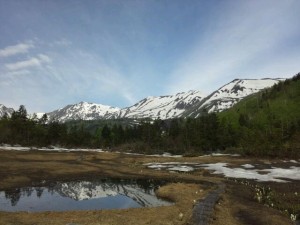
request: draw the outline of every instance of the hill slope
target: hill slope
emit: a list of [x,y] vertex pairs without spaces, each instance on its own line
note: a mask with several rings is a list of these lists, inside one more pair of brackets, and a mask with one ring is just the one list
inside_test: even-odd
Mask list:
[[191,117],[198,117],[201,113],[206,112],[212,113],[213,112],[220,112],[227,109],[231,107],[244,98],[250,95],[258,92],[266,88],[268,88],[284,80],[279,78],[277,79],[271,79],[265,78],[267,79],[236,79],[225,85],[220,88],[209,95],[200,102],[190,109],[185,113],[186,116]]
[[298,74],[293,78],[277,84],[271,88],[250,96],[241,101],[231,108],[219,114],[220,121],[222,121],[222,126],[226,127],[230,126],[234,131],[237,142],[237,146],[241,148],[250,154],[260,155],[261,154],[275,155],[282,154],[282,155],[297,154],[300,149],[300,74]]

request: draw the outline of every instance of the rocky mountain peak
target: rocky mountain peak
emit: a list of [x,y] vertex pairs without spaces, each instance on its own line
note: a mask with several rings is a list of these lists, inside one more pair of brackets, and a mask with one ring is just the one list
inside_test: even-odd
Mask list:
[[[131,106],[122,109],[105,105],[86,102],[82,101],[76,104],[72,104],[51,112],[47,114],[51,120],[56,120],[60,122],[65,122],[69,120],[90,120],[105,119],[128,118],[140,119],[145,118],[158,119],[167,119],[190,116],[191,117],[196,117],[200,116],[202,112],[219,112],[231,107],[239,101],[249,95],[256,93],[261,90],[270,87],[279,82],[285,80],[278,78],[273,79],[269,78],[262,79],[235,79],[221,87],[207,96],[196,90],[192,90],[171,95],[157,96],[149,96],[143,99]],[[2,105],[0,105],[0,116],[4,114],[4,112],[12,113],[13,109],[9,109]]]

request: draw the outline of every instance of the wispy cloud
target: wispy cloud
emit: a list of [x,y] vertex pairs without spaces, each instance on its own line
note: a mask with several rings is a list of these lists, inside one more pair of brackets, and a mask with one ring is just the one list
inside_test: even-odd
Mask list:
[[21,43],[16,45],[10,46],[8,46],[3,49],[0,49],[0,57],[7,57],[19,54],[27,53],[29,49],[34,47],[34,45],[32,44],[25,43]]
[[86,51],[73,49],[71,54],[68,58],[60,57],[60,64],[57,68],[55,74],[65,74],[64,81],[70,88],[69,90],[74,97],[74,98],[83,95],[82,98],[98,98],[102,99],[109,98],[117,98],[125,100],[127,104],[131,104],[135,102],[133,85],[125,74],[120,72],[118,68],[109,64],[100,56]]
[[106,66],[107,65],[102,65],[101,68],[102,72],[98,74],[94,77],[99,80],[99,85],[100,83],[103,88],[104,86],[103,90],[105,90],[107,94],[111,95],[113,93],[122,96],[122,98],[126,100],[128,104],[134,104],[136,101],[131,85],[127,79],[118,72],[113,69]]
[[51,61],[50,57],[47,57],[49,56],[43,54],[39,54],[37,57],[33,57],[27,60],[21,61],[20,61],[13,63],[5,64],[5,66],[9,71],[13,71],[20,70],[28,68],[39,67],[44,64],[46,63],[50,63]]
[[39,54],[38,56],[40,63],[51,63],[52,61],[52,59],[48,56],[44,54]]
[[[226,2],[226,7],[219,7],[222,11],[215,17],[213,22],[208,24],[199,37],[189,52],[183,56],[181,62],[173,71],[168,88],[168,91],[172,93],[191,89],[201,89],[208,93],[231,79],[235,78],[267,76],[279,76],[277,68],[285,68],[285,73],[280,75],[291,73],[290,77],[294,72],[286,66],[286,56],[292,62],[295,55],[287,48],[286,43],[293,44],[291,40],[299,34],[299,29],[297,21],[298,15],[293,4],[297,4],[297,1],[292,0],[286,1],[271,1],[267,0],[265,1],[242,1],[229,4]],[[279,64],[275,65],[274,61]],[[285,51],[289,51],[288,55]]]
[[20,70],[12,71],[5,73],[5,75],[9,77],[21,75],[29,75],[30,73],[30,71],[25,69]]
[[72,42],[70,40],[63,38],[59,40],[54,42],[55,45],[64,46],[68,46],[72,44]]
[[[233,0],[221,1],[217,0],[203,1],[191,0],[188,5],[185,1],[176,0],[170,4],[166,1],[88,1],[83,7],[82,3],[69,4],[64,1],[37,1],[28,8],[22,0],[17,8],[14,4],[6,4],[0,7],[0,17],[4,20],[0,25],[1,30],[0,59],[0,103],[9,99],[19,104],[27,104],[35,109],[52,110],[64,105],[81,101],[87,101],[121,107],[125,107],[146,96],[169,94],[196,88],[207,94],[234,78],[253,78],[292,75],[299,70],[299,40],[300,35],[299,22],[300,0],[262,0],[240,1]],[[49,8],[56,9],[49,15]]]

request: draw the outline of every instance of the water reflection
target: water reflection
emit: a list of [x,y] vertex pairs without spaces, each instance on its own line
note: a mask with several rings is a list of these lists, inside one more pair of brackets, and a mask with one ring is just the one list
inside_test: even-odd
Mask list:
[[155,195],[155,191],[161,183],[148,180],[130,180],[104,179],[106,180],[90,181],[56,182],[44,187],[30,187],[13,189],[0,192],[0,211],[55,211],[78,210],[106,209],[119,208],[151,207],[155,206],[170,205],[170,203],[157,198]]

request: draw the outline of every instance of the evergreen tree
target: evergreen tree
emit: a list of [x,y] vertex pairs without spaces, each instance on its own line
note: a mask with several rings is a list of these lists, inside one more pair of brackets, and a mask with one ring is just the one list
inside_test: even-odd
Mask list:
[[109,146],[111,143],[111,131],[107,124],[105,124],[102,130],[101,136],[103,140],[105,146]]

